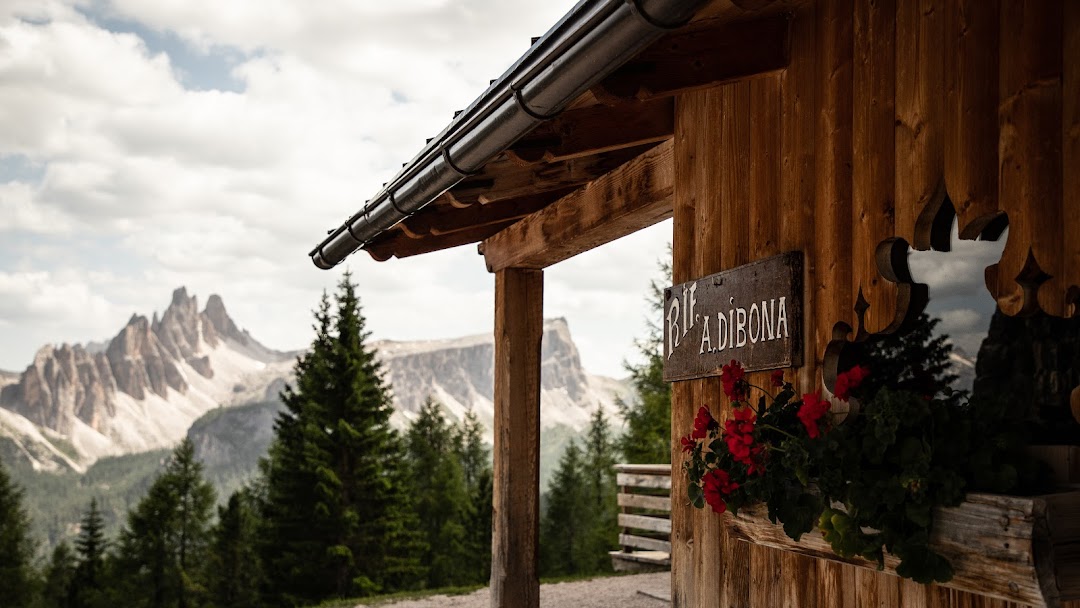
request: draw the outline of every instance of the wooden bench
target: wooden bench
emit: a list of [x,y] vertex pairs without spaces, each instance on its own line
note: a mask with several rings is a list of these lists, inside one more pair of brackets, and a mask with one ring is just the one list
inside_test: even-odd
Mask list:
[[621,528],[619,539],[621,550],[609,552],[615,571],[634,571],[665,570],[670,568],[670,556],[671,468],[668,464],[650,465],[615,464],[616,483],[619,488],[617,498],[620,509],[617,522]]

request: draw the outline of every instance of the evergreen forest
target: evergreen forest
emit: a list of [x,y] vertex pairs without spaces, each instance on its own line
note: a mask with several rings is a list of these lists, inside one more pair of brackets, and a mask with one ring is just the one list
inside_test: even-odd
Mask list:
[[[311,606],[330,599],[361,597],[407,590],[485,585],[490,575],[493,465],[480,420],[472,413],[453,423],[439,403],[429,399],[402,433],[391,426],[391,394],[373,350],[367,346],[366,321],[351,277],[346,273],[332,298],[325,293],[314,313],[315,337],[308,352],[297,359],[295,382],[281,393],[284,408],[274,421],[274,439],[256,477],[226,497],[218,495],[187,438],[162,459],[155,476],[131,502],[118,533],[108,536],[101,506],[95,498],[86,503],[78,530],[45,554],[33,536],[22,490],[0,461],[0,606],[7,608],[82,608],[120,606],[169,608]],[[659,340],[654,333],[638,344],[645,363],[627,366],[639,396],[635,403],[620,403],[627,427],[618,435],[601,409],[595,413],[586,432],[566,449],[542,502],[541,563],[543,576],[581,576],[611,571],[608,551],[616,548],[618,535],[614,462],[668,462],[670,402],[667,386],[660,378]]]

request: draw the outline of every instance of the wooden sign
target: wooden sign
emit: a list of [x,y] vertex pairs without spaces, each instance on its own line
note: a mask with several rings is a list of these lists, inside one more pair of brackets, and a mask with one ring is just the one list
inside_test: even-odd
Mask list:
[[675,381],[721,375],[721,367],[736,358],[749,371],[768,370],[802,365],[802,252],[790,252],[674,286],[665,290],[664,321],[664,381]]

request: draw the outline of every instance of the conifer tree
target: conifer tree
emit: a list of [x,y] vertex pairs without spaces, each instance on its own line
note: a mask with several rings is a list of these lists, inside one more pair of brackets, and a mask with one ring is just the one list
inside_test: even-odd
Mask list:
[[492,529],[493,475],[490,452],[483,439],[483,428],[475,412],[471,409],[467,412],[460,428],[457,444],[470,503],[469,518],[466,527],[466,543],[471,557],[470,561],[471,569],[470,582],[487,582],[490,577]]
[[260,588],[262,577],[259,557],[256,552],[257,520],[250,491],[240,490],[231,495],[226,505],[218,507],[218,521],[211,533],[212,539],[206,577],[215,608],[256,608],[261,605]]
[[23,505],[23,492],[12,481],[2,463],[0,461],[0,606],[7,608],[21,608],[30,604],[34,595],[35,577],[32,563],[35,547],[30,534],[30,519]]
[[285,407],[275,423],[275,439],[265,465],[266,497],[263,512],[265,538],[261,550],[272,597],[281,604],[367,594],[410,587],[422,580],[423,574],[419,564],[420,538],[409,498],[402,442],[389,423],[392,412],[389,393],[374,351],[364,345],[368,335],[350,274],[346,273],[338,288],[334,315],[325,294],[316,314],[316,336],[311,350],[297,360],[294,383],[281,394]]
[[71,608],[77,605],[74,598],[73,587],[77,563],[75,555],[66,541],[61,541],[54,548],[45,571],[44,584],[42,591],[42,605],[47,608]]
[[[440,405],[429,398],[421,408],[418,416],[409,427],[406,442],[413,486],[413,500],[428,549],[420,562],[428,571],[427,585],[432,588],[463,584],[470,581],[469,563],[472,558],[468,551],[466,526],[470,518],[469,496],[465,477],[459,457],[459,437],[442,413]],[[474,476],[478,473],[473,469],[468,473]]]
[[547,576],[575,574],[583,571],[582,557],[588,534],[588,518],[582,506],[588,504],[585,479],[583,471],[582,453],[575,440],[571,440],[561,457],[548,491],[547,507],[541,522],[541,572]]
[[[854,361],[868,365],[871,373],[863,384],[863,390],[870,395],[882,386],[887,385],[892,389],[907,390],[929,395],[935,394],[940,388],[950,386],[957,378],[951,371],[950,355],[953,350],[947,334],[934,335],[940,320],[922,312],[907,330],[884,336],[875,337],[862,346],[863,352],[853,348]],[[954,403],[959,403],[963,393],[957,393],[949,399]],[[840,369],[846,369],[853,364],[841,358]]]
[[599,406],[593,415],[587,432],[583,468],[585,503],[582,508],[586,523],[587,534],[583,544],[579,564],[582,573],[608,572],[611,568],[609,551],[616,548],[618,539],[617,511],[618,512],[614,471],[616,449],[611,434],[609,421]]
[[107,545],[104,533],[104,522],[96,498],[92,498],[87,510],[82,519],[79,534],[75,542],[77,564],[71,589],[72,606],[79,608],[90,608],[105,605],[104,590],[105,560]]
[[[663,380],[663,329],[651,316],[647,320],[648,333],[644,339],[636,341],[636,346],[644,362],[633,364],[628,362],[625,366],[630,375],[637,398],[632,402],[617,401],[625,423],[625,431],[617,443],[624,460],[629,463],[670,463],[672,441],[670,429],[671,407],[671,385]],[[660,266],[664,279],[651,281],[648,301],[656,319],[662,316],[664,286],[671,283],[671,265],[663,261]]]
[[152,484],[147,494],[129,515],[127,524],[120,534],[118,564],[120,571],[124,573],[124,592],[133,604],[155,608],[186,608],[203,605],[206,593],[201,580],[201,566],[206,558],[211,514],[215,499],[214,489],[202,476],[202,465],[195,460],[193,444],[186,437],[173,452],[163,472]]

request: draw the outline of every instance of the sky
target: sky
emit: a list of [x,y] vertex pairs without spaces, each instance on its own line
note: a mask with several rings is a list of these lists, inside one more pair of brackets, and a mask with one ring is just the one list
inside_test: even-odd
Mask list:
[[[474,246],[380,264],[359,253],[333,271],[316,270],[306,253],[351,214],[463,108],[572,6],[572,1],[510,2],[503,0],[318,0],[153,0],[0,0],[0,369],[22,370],[44,343],[100,341],[112,337],[132,315],[164,310],[175,287],[184,286],[203,303],[210,294],[221,294],[234,320],[266,345],[283,350],[304,348],[311,340],[311,313],[324,289],[332,290],[346,268],[353,272],[374,339],[436,339],[492,331],[493,282]],[[645,296],[672,234],[668,221],[547,270],[544,315],[566,317],[588,371],[619,377],[651,310]],[[993,261],[995,245],[963,243],[961,256],[912,258],[914,277],[928,281],[943,328],[970,350],[985,327],[992,304],[981,285],[981,267]]]
[[[351,214],[433,136],[572,6],[572,1],[508,2],[501,0],[306,1],[128,0],[0,0],[0,369],[23,370],[43,344],[105,340],[116,334],[133,313],[149,315],[168,306],[173,288],[183,285],[203,303],[210,294],[220,294],[235,321],[267,345],[285,351],[311,343],[311,313],[324,289],[332,290],[346,268],[353,272],[374,339],[430,339],[492,331],[493,282],[474,246],[379,264],[361,252],[333,271],[316,270],[306,253]],[[646,291],[670,238],[670,221],[555,267],[546,273],[545,316],[567,318],[588,371],[620,377],[635,338],[645,333]]]

